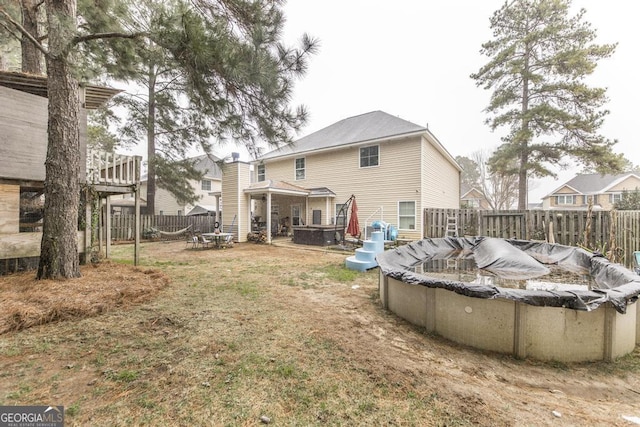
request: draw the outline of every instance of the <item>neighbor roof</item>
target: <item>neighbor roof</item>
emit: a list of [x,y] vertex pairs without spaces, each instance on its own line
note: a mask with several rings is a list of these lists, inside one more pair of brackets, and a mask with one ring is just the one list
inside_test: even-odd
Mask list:
[[193,207],[186,215],[187,216],[199,215],[208,214],[212,212],[216,212],[216,207],[212,205],[202,205],[198,204]]
[[[46,98],[48,96],[47,81],[47,76],[5,71],[0,71],[0,85],[12,89]],[[80,85],[85,88],[85,103],[84,108],[89,109],[95,109],[101,106],[114,96],[123,91],[117,89],[101,86],[85,84]]]
[[381,111],[374,111],[368,113],[344,119],[287,145],[266,154],[257,159],[258,161],[323,149],[399,136],[426,132],[427,128]]
[[[194,167],[199,171],[203,173],[206,178],[222,179],[222,172],[217,162],[222,160],[213,155],[204,154],[187,159],[194,161]],[[144,174],[140,177],[142,182],[146,182],[148,178],[148,174]]]
[[568,186],[575,190],[577,193],[586,195],[602,193],[606,191],[614,185],[630,176],[634,176],[640,179],[640,176],[631,172],[620,174],[608,174],[602,175],[597,173],[593,174],[579,174],[546,196],[545,197],[551,196],[561,189]]
[[199,171],[203,173],[205,177],[209,177],[218,179],[222,179],[222,171],[217,163],[222,160],[213,155],[203,154],[190,159],[195,161],[194,167]]

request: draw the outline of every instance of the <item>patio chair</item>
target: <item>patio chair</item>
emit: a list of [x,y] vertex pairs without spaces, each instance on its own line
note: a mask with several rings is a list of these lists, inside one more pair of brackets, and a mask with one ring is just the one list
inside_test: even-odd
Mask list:
[[212,240],[208,239],[201,235],[199,235],[197,236],[198,242],[202,248],[209,248],[209,246],[212,242]]
[[189,248],[189,245],[192,249],[196,249],[198,246],[198,239],[197,235],[187,234],[186,243],[186,247]]

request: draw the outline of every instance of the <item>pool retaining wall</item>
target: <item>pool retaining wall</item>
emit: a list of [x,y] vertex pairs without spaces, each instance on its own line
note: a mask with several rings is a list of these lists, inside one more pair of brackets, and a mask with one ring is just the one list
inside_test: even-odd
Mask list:
[[379,281],[379,291],[383,307],[413,324],[423,327],[428,332],[437,334],[452,341],[480,349],[512,355],[519,358],[529,357],[540,360],[553,360],[563,362],[576,362],[602,360],[611,361],[633,351],[640,338],[640,313],[637,309],[637,303],[627,305],[626,314],[618,313],[609,302],[591,311],[586,311],[557,307],[540,307],[501,298],[495,299],[474,298],[458,294],[449,290],[405,283],[384,275],[381,270]]

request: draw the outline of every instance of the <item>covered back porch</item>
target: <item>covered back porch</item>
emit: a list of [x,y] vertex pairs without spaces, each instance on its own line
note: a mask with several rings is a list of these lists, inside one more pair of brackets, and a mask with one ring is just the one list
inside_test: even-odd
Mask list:
[[[326,187],[314,188],[305,188],[282,181],[266,180],[251,184],[244,192],[251,207],[251,224],[250,233],[261,233],[266,243],[271,243],[274,238],[281,237],[290,237],[295,240],[312,231],[324,233],[323,241],[327,240],[328,232],[331,236],[330,245],[334,240],[336,231],[344,233],[344,224],[336,224],[336,194]],[[323,242],[315,242],[319,244]]]

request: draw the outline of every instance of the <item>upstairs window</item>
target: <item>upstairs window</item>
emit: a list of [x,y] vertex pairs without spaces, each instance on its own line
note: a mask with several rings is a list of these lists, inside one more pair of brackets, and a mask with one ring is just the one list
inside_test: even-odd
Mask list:
[[265,181],[266,175],[266,169],[264,164],[261,164],[257,166],[257,181],[260,182]]
[[375,146],[363,147],[360,148],[360,167],[362,168],[366,167],[379,166],[379,146]]
[[466,207],[471,208],[480,208],[480,199],[475,199],[471,198],[473,199],[467,199],[463,201],[466,202]]
[[211,180],[202,180],[201,183],[201,190],[206,191],[211,191]]
[[295,179],[298,180],[304,180],[306,175],[305,166],[305,158],[297,158],[299,159],[295,159]]
[[574,205],[575,203],[575,195],[560,195],[556,196],[556,205]]

